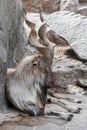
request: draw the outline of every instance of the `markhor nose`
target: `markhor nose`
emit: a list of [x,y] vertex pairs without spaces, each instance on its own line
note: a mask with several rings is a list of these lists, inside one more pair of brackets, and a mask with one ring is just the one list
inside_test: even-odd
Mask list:
[[38,62],[35,62],[34,61],[33,66],[37,66],[38,64]]

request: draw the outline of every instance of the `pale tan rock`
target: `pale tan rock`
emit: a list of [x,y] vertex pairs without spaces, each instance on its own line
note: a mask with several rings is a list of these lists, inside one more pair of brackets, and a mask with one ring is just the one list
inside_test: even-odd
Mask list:
[[60,0],[23,0],[24,6],[28,11],[37,12],[38,12],[40,6],[41,6],[43,11],[46,12],[53,12],[59,10],[60,6],[59,8],[60,2]]

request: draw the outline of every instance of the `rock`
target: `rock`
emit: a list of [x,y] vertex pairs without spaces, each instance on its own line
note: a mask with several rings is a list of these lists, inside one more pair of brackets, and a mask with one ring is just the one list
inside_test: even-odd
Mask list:
[[84,4],[84,5],[81,3],[79,3],[79,0],[74,1],[76,0],[66,0],[68,1],[64,0],[61,0],[60,5],[60,10],[62,11],[66,11],[64,10],[69,11],[81,14],[82,15],[87,16],[87,5]]
[[[63,44],[57,44],[57,46],[55,48],[54,55],[55,53],[54,58],[54,60],[52,68],[53,76],[53,84],[52,89],[54,89],[54,91],[67,93],[67,90],[66,90],[62,88],[66,88],[69,86],[67,85],[75,86],[79,80],[83,78],[83,80],[84,78],[86,82],[87,80],[87,69],[86,69],[87,67],[86,62],[83,63],[77,59],[77,57],[72,48],[68,45],[69,43],[65,45]],[[78,84],[78,88],[80,86],[80,87],[84,87],[82,86]],[[57,30],[56,33],[58,34]],[[53,25],[52,28],[53,30]]]
[[74,1],[76,0],[66,0],[68,1],[64,0],[61,0],[60,5],[60,10],[62,11],[66,11],[64,10],[69,11],[81,14],[82,15],[87,16],[87,7],[84,3],[84,5],[81,3],[79,3],[79,0]]
[[36,130],[49,130],[47,129],[54,130],[59,130],[60,127],[57,125],[50,123],[48,124],[47,124],[40,126],[36,126],[36,128],[35,126]]
[[87,3],[87,0],[80,0],[81,3]]
[[[80,113],[78,117],[78,114],[74,117],[72,121],[64,125],[61,130],[67,129],[72,130],[78,130],[76,129],[83,130],[83,129],[86,130],[87,129],[87,125],[86,121],[87,117],[87,113],[86,115],[87,110],[85,106],[86,106],[85,100],[86,101],[85,99],[83,102],[83,107],[84,105],[82,112],[81,110],[81,115]],[[81,97],[82,99],[84,98],[82,97]],[[79,97],[80,97],[80,96],[79,95]],[[85,108],[85,109],[84,110],[84,108]]]
[[26,37],[24,30],[23,24],[24,20],[23,15],[23,8],[22,1],[20,0],[15,0],[14,2],[11,0],[8,2],[12,3],[12,6],[8,7],[7,9],[9,16],[6,18],[11,20],[8,20],[8,24],[9,22],[8,26],[9,30],[8,34],[9,38],[8,51],[8,67],[13,67],[15,65],[14,61],[18,62],[19,61],[23,58],[28,49],[27,47],[28,45]]
[[30,0],[23,0],[24,6],[26,9],[27,10],[33,12],[38,12],[39,7],[41,6],[44,12],[51,12],[58,11],[60,7],[60,0],[34,0],[36,1]]
[[[86,90],[87,74],[87,65],[78,60],[75,53],[74,52],[71,48],[70,46],[61,46],[59,43],[59,45],[55,47],[54,52],[55,56],[54,54],[54,61],[52,66],[53,78],[52,78],[53,80],[51,88],[55,91],[58,92],[66,93],[69,92],[69,93],[74,92],[71,90],[75,90],[74,91],[75,94],[79,93],[83,95],[87,94],[87,92],[86,92],[81,88],[85,88]],[[68,90],[68,86],[70,86],[70,87]],[[85,63],[87,63],[86,61]]]
[[21,117],[19,113],[15,112],[11,112],[9,113],[10,112],[6,113],[8,114],[0,113],[0,125],[1,125],[5,122],[9,122],[7,121],[11,122],[20,121],[22,117]]
[[87,29],[86,31],[87,25],[87,17],[83,16],[82,16],[79,14],[72,13],[68,11],[62,11],[53,13],[51,15],[50,14],[47,20],[47,23],[51,29],[59,35],[63,37],[63,39],[64,37],[67,42],[68,40],[68,42],[73,49],[77,55],[79,59],[83,60],[87,60]]
[[76,12],[78,13],[82,15],[83,15],[87,16],[87,5],[85,6],[83,6],[79,7],[78,11]]
[[77,83],[78,85],[84,88],[87,88],[87,80],[85,79],[79,79]]
[[74,12],[77,12],[79,4],[79,0],[66,0],[68,1],[64,0],[61,0],[60,5],[60,10],[64,10],[62,11],[66,10]]
[[13,130],[33,130],[31,129],[40,130],[48,130],[46,129],[55,130],[59,130],[59,126],[55,124],[54,124],[51,123],[47,124],[39,126],[35,126],[31,127],[26,125],[17,125],[17,123],[14,127],[14,125],[5,125],[5,127],[3,125],[2,130],[4,130],[4,127],[6,130],[10,130],[8,129]]
[[81,62],[70,58],[60,57],[62,58],[57,59],[57,58],[54,60],[52,72],[53,72],[53,83],[57,90],[60,86],[60,88],[64,87],[62,88],[67,88],[68,84],[76,84],[79,79],[83,77],[84,78],[85,78],[84,73],[86,73],[87,75],[87,71],[85,71],[87,66],[85,66],[85,70],[83,71],[82,72],[83,64]]
[[22,125],[14,125],[16,126],[12,125],[5,125],[5,128],[4,126],[0,129],[2,130],[6,129],[7,130],[32,130],[32,127],[29,127],[25,125],[24,126]]
[[69,84],[67,87],[67,92],[71,94],[82,95],[87,95],[87,93],[83,88],[79,87],[76,85]]
[[[87,78],[87,65],[86,65],[80,61],[76,58],[76,54],[74,52],[70,47],[71,46],[57,46],[59,47],[55,47],[54,56],[54,61],[52,66],[53,78],[52,88],[56,91],[58,92],[62,92],[66,93],[67,91],[66,89],[66,92],[64,88],[67,88],[70,84],[74,86],[75,85],[76,85],[79,80],[83,78],[86,82]],[[77,85],[81,87],[79,84]]]
[[4,101],[5,97],[5,93],[4,95],[5,89],[4,85],[5,87],[5,81],[6,75],[5,77],[7,66],[7,55],[8,47],[7,49],[8,41],[8,35],[5,34],[9,31],[6,29],[10,29],[8,27],[7,21],[9,20],[7,19],[8,15],[7,12],[6,14],[7,10],[7,1],[3,0],[5,1],[0,1],[0,110],[3,110],[5,105],[4,106],[5,102],[5,99]]
[[[11,67],[15,66],[14,60],[14,56],[17,61],[18,61],[23,57],[27,49],[27,44],[25,35],[23,27],[23,10],[22,1],[20,0],[2,0],[4,1],[0,1],[0,109],[4,110],[6,104],[4,98],[5,100],[5,84],[7,67]],[[14,55],[15,53],[15,57]]]
[[87,4],[87,0],[79,0],[81,1],[77,0],[34,0],[36,1],[30,0],[23,0],[24,7],[25,7],[27,11],[32,12],[38,12],[39,7],[41,6],[43,11],[46,12],[51,12],[49,13],[56,11],[62,10],[66,10],[75,11],[76,12],[80,2],[81,4],[86,2]]

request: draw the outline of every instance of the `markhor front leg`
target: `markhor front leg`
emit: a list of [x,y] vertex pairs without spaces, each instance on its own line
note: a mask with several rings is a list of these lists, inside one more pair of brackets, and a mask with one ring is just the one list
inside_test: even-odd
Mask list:
[[77,107],[75,107],[68,105],[64,103],[58,99],[54,98],[48,98],[47,101],[48,103],[52,103],[60,105],[62,107],[70,112],[75,113],[80,113],[81,108]]
[[66,97],[67,96],[59,96],[58,94],[54,94],[53,91],[52,91],[48,89],[48,91],[47,91],[49,95],[53,97],[58,99],[62,99],[75,103],[81,103],[81,101],[79,99]]
[[60,112],[56,112],[50,111],[51,112],[46,112],[46,115],[53,115],[58,116],[62,119],[67,120],[65,121],[70,121],[72,119],[73,115],[74,114]]

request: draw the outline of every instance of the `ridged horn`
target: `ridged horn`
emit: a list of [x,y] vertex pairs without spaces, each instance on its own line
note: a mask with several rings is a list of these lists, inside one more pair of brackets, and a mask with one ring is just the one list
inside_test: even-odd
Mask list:
[[51,49],[56,45],[50,41],[49,40],[46,35],[47,25],[45,20],[39,29],[38,32],[39,37],[42,39],[42,40],[45,46],[47,46]]
[[38,42],[37,37],[37,32],[33,29],[32,29],[29,36],[29,40],[30,44],[36,48],[45,58],[49,59],[50,57],[49,48],[46,46],[45,46]]
[[30,44],[38,50],[45,58],[49,59],[50,57],[49,48],[48,47],[43,45],[40,43],[39,42],[37,38],[36,24],[32,22],[28,21],[25,17],[25,20],[27,24],[31,29],[31,31],[28,38]]

